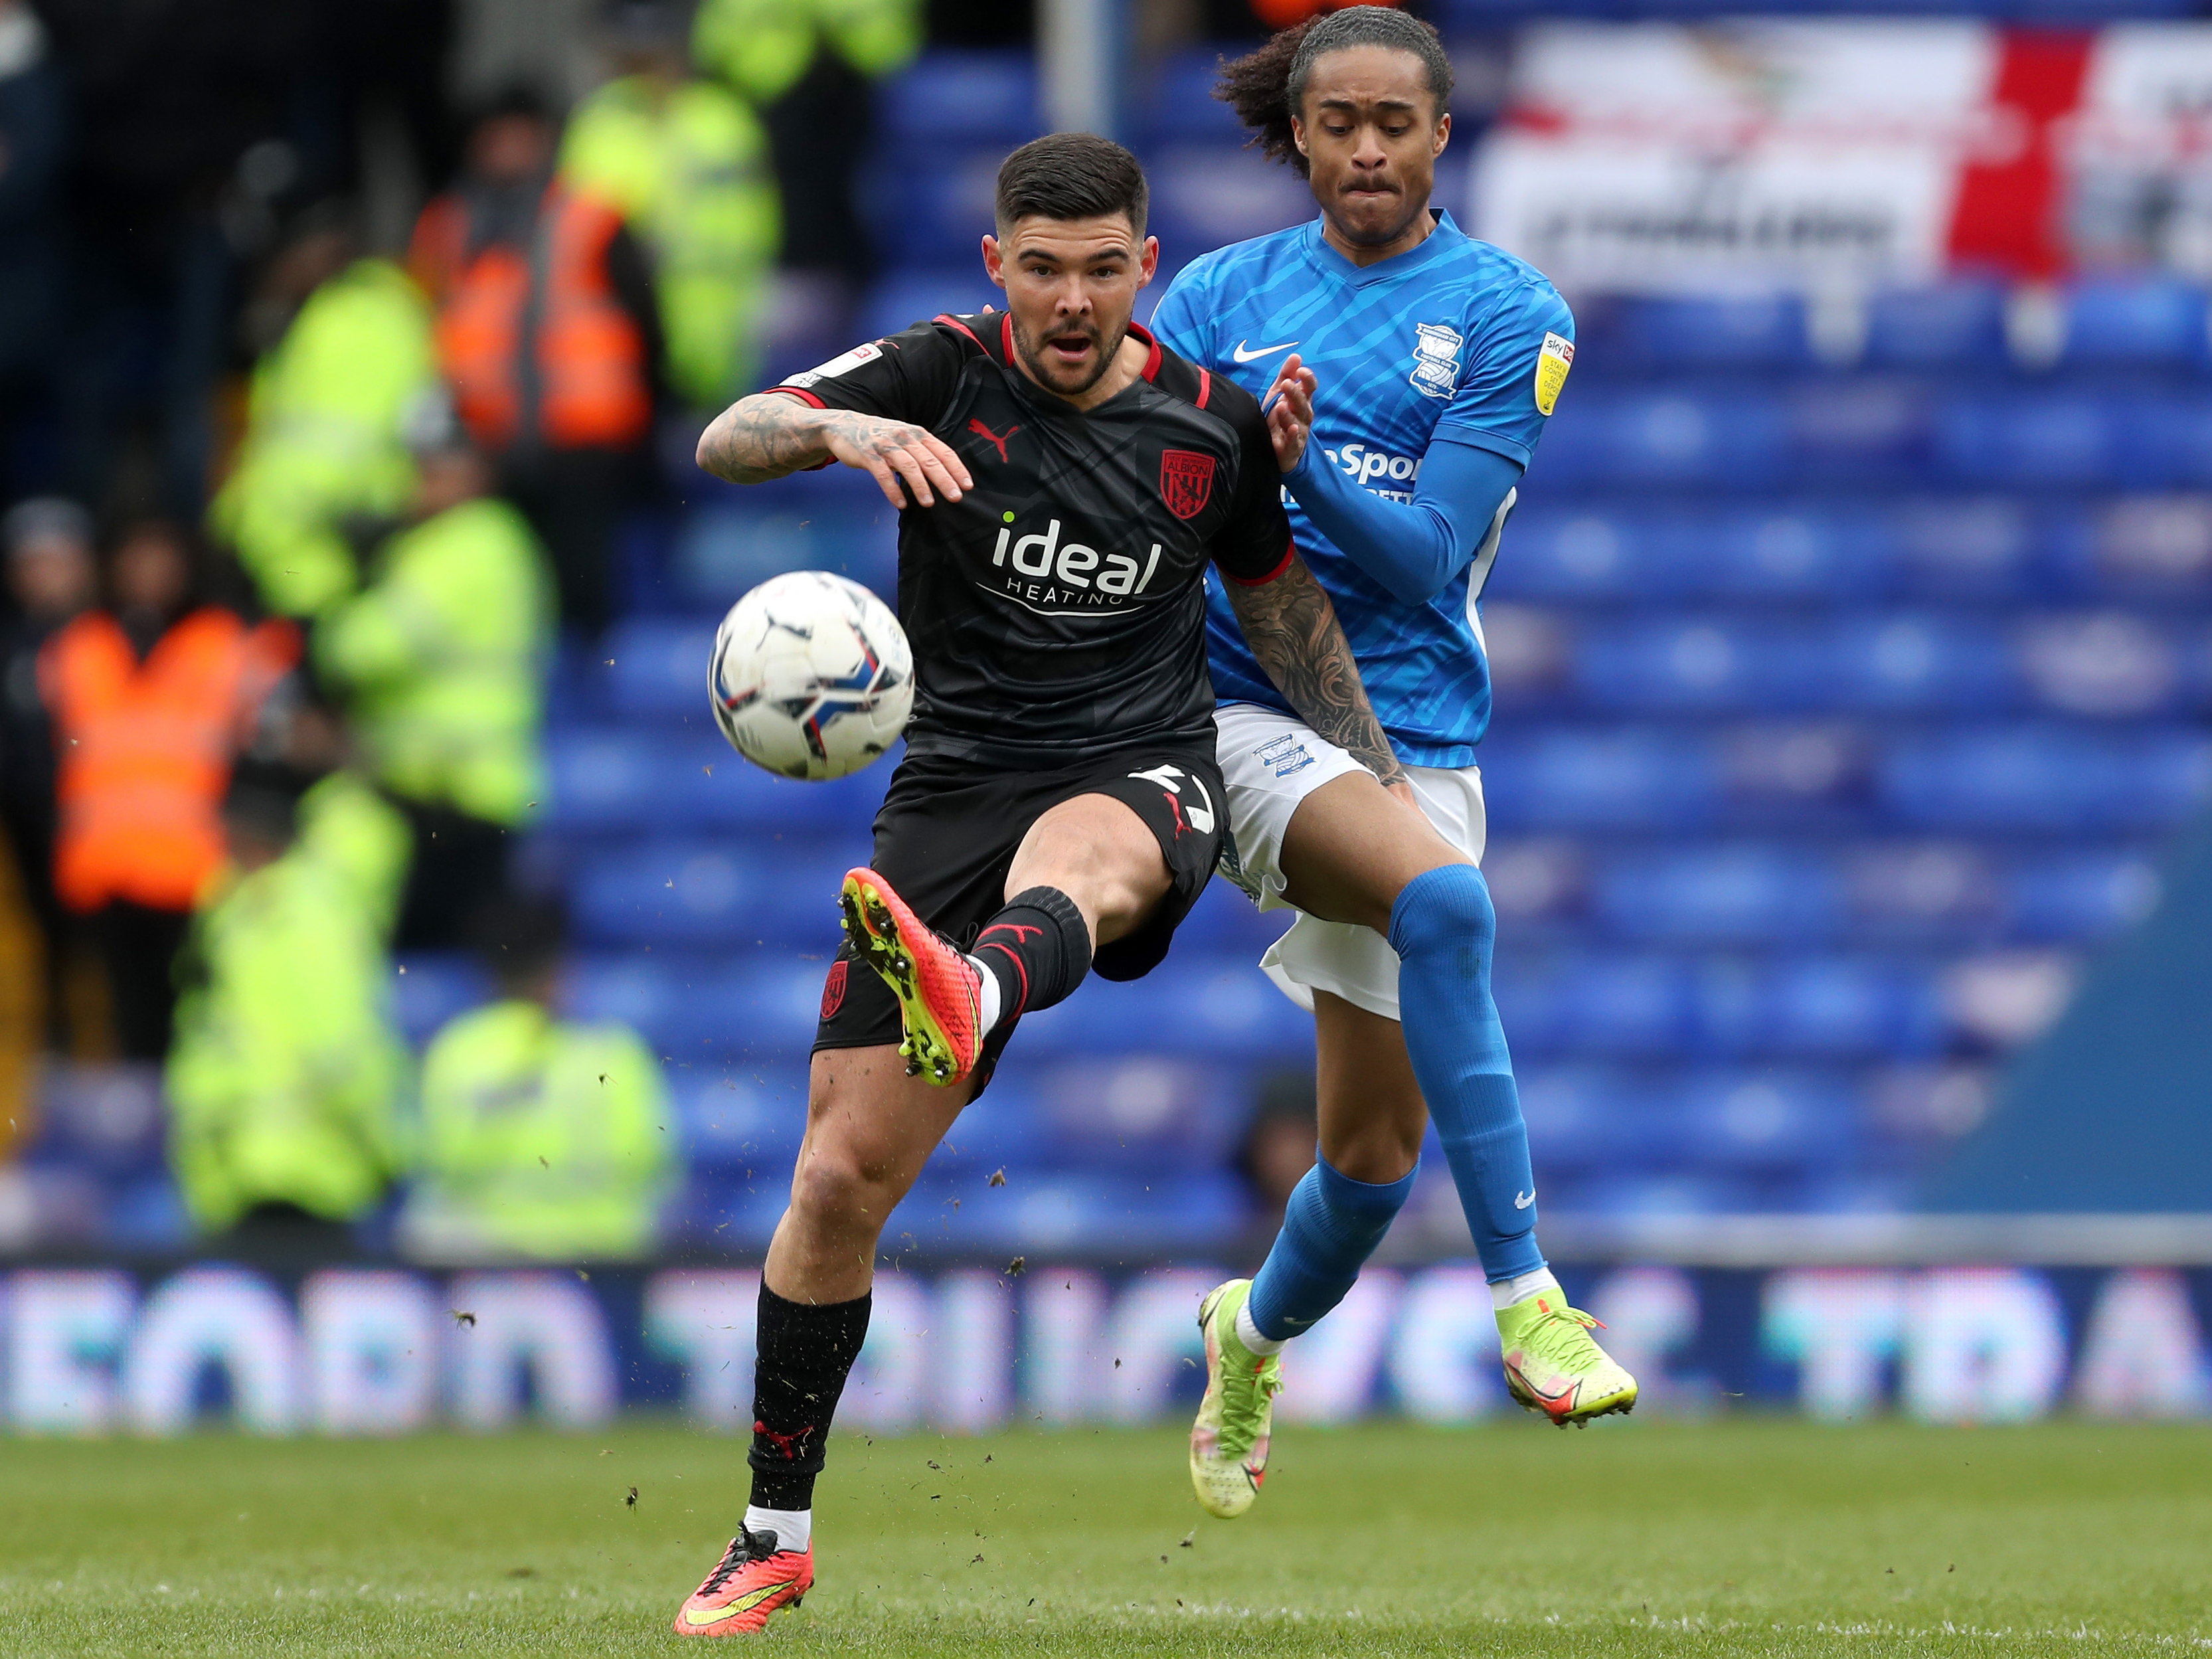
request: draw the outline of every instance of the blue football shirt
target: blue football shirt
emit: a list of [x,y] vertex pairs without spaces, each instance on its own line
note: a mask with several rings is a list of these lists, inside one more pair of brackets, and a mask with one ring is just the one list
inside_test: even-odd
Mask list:
[[[1262,396],[1293,349],[1320,381],[1311,439],[1325,459],[1379,495],[1410,501],[1424,453],[1439,438],[1476,446],[1528,465],[1572,356],[1573,317],[1551,283],[1526,261],[1463,234],[1441,212],[1435,230],[1417,247],[1373,265],[1357,267],[1323,240],[1320,220],[1211,252],[1184,270],[1160,303],[1151,327],[1160,340],[1189,360]],[[1490,678],[1465,568],[1429,602],[1413,605],[1392,595],[1323,536],[1285,492],[1296,544],[1332,598],[1379,718],[1403,762],[1449,769],[1470,766],[1491,714]],[[1251,655],[1218,583],[1208,599],[1208,654],[1218,698],[1291,710]]]

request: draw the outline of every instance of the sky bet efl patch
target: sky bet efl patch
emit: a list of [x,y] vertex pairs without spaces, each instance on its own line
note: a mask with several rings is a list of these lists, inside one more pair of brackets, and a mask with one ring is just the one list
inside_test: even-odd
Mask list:
[[1545,333],[1534,373],[1534,393],[1536,408],[1546,417],[1551,416],[1572,364],[1575,349],[1573,343],[1553,331]]

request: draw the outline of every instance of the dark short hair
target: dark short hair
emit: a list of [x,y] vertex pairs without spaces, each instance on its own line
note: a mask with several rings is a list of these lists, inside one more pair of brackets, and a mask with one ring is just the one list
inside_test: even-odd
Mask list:
[[995,199],[996,223],[1002,233],[1021,219],[1034,216],[1060,222],[1125,214],[1136,237],[1144,235],[1148,204],[1148,185],[1140,163],[1130,151],[1113,141],[1088,133],[1067,132],[1048,135],[1021,146],[1006,157],[998,173]]
[[1450,62],[1434,27],[1390,6],[1359,5],[1316,17],[1278,33],[1255,52],[1224,64],[1213,96],[1231,105],[1266,156],[1289,163],[1302,177],[1310,175],[1310,164],[1297,148],[1291,125],[1293,116],[1304,118],[1303,99],[1315,62],[1328,52],[1370,45],[1409,53],[1420,60],[1437,117],[1445,112],[1454,82]]

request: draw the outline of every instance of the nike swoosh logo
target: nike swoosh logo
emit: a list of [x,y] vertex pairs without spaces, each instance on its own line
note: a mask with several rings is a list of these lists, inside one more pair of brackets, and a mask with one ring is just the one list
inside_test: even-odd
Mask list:
[[1247,350],[1245,343],[1241,339],[1232,352],[1233,359],[1241,365],[1286,351],[1299,343],[1296,339],[1279,344]]
[[686,1609],[684,1614],[686,1624],[701,1626],[720,1622],[752,1609],[779,1592],[791,1587],[786,1583],[773,1583],[754,1590],[722,1607],[705,1610]]
[[1525,1210],[1533,1205],[1534,1199],[1534,1192],[1523,1193],[1516,1192],[1513,1203],[1516,1210]]

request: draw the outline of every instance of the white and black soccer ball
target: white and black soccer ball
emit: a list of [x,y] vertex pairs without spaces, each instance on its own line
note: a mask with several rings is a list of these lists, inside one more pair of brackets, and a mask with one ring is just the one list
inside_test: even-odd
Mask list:
[[800,571],[778,575],[752,589],[731,608],[718,629],[710,663],[709,693],[714,716],[725,737],[743,757],[768,770],[795,779],[820,781],[844,777],[870,764],[901,735],[911,711],[914,692],[912,652],[895,614],[867,588],[825,571]]

